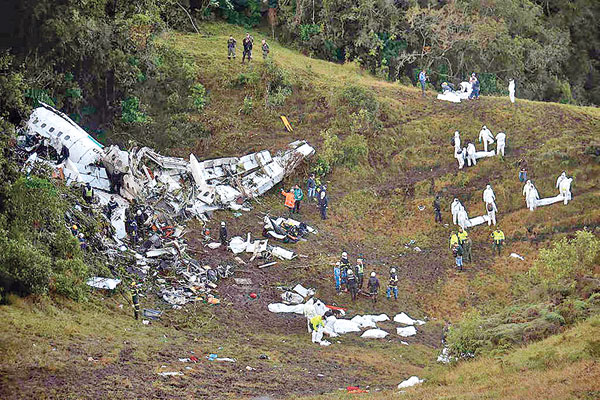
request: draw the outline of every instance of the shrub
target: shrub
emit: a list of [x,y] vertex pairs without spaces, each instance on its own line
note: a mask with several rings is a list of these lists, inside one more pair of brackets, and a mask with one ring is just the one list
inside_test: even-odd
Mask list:
[[471,311],[465,315],[463,319],[456,325],[450,328],[447,337],[447,343],[451,354],[459,358],[464,358],[473,357],[478,354],[486,342],[482,327],[483,321],[478,311]]
[[253,109],[253,100],[251,96],[245,96],[244,98],[244,102],[240,112],[246,115],[250,115],[252,113]]
[[30,243],[25,240],[17,240],[4,238],[0,243],[0,286],[8,292],[13,292],[21,295],[34,294],[42,294],[47,292],[51,273],[51,259],[43,254]]
[[58,294],[62,295],[76,301],[81,301],[86,299],[87,288],[85,284],[85,281],[88,275],[88,267],[81,259],[66,260],[60,259],[55,262],[53,274],[53,281],[54,291]]
[[202,111],[207,102],[206,97],[206,89],[201,83],[197,83],[191,87],[191,93],[190,97],[192,101],[193,108],[198,112]]
[[530,271],[530,274],[548,287],[563,285],[573,288],[577,280],[587,274],[591,274],[594,267],[597,263],[600,252],[600,240],[588,231],[585,230],[576,232],[575,238],[571,240],[564,238],[554,243],[552,248],[540,250],[539,256],[534,266]]
[[140,102],[138,98],[134,96],[129,97],[121,102],[122,114],[121,118],[123,122],[128,123],[142,123],[147,121],[148,119],[145,113],[140,110]]
[[378,113],[379,109],[379,103],[372,92],[362,87],[351,85],[343,88],[338,97],[338,105],[347,105],[355,112],[363,109],[374,115]]

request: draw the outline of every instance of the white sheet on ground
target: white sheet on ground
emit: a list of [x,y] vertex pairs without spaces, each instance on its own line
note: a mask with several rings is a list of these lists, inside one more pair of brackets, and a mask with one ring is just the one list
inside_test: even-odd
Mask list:
[[270,312],[277,313],[293,313],[300,314],[300,315],[304,314],[304,304],[292,305],[288,305],[281,303],[272,303],[268,305],[268,309]]
[[489,217],[488,215],[485,215],[476,217],[473,218],[468,220],[468,222],[466,225],[466,227],[472,227],[486,223],[489,221]]
[[398,327],[397,330],[397,334],[400,336],[404,337],[408,337],[416,335],[417,331],[415,327],[413,326],[409,326],[407,327]]
[[410,378],[402,382],[398,385],[398,389],[401,389],[413,386],[419,384],[423,382],[423,380],[418,378],[417,376],[411,376]]
[[351,319],[351,321],[358,325],[361,328],[376,328],[376,324],[372,319],[363,317],[364,316],[357,315]]
[[336,319],[334,323],[334,332],[338,334],[343,334],[351,332],[358,332],[360,331],[360,327],[355,323],[350,320],[342,319]]
[[314,295],[315,293],[316,292],[312,289],[307,289],[302,286],[303,285],[297,284],[292,290],[299,294],[303,297],[309,297]]
[[362,338],[366,338],[381,339],[386,337],[389,333],[381,329],[370,329],[366,331],[361,335]]
[[421,325],[425,324],[425,321],[412,319],[412,318],[407,315],[407,314],[403,312],[399,314],[397,314],[394,318],[394,322],[395,322],[407,325]]

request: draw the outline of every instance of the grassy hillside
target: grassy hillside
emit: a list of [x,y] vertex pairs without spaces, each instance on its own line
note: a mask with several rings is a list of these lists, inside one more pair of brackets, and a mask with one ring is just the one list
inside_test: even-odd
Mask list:
[[[223,282],[219,288],[222,304],[217,307],[199,305],[177,310],[166,309],[164,320],[145,327],[130,318],[130,307],[120,293],[107,297],[96,296],[86,305],[42,298],[14,299],[12,305],[0,306],[1,398],[119,398],[123,397],[234,398],[268,395],[279,398],[325,394],[338,399],[338,389],[353,384],[384,391],[381,398],[389,398],[399,382],[414,374],[429,381],[408,395],[414,398],[592,398],[598,389],[597,301],[591,298],[598,285],[552,298],[527,275],[542,249],[586,226],[596,231],[600,222],[600,164],[592,152],[600,147],[600,110],[518,100],[514,106],[505,98],[483,97],[478,101],[453,104],[437,101],[433,91],[423,98],[417,89],[377,80],[353,64],[339,65],[308,58],[270,41],[273,63],[264,63],[258,47],[262,34],[255,31],[255,58],[250,65],[241,65],[241,49],[236,60],[226,60],[226,38],[233,33],[241,47],[242,28],[223,24],[203,24],[200,35],[173,34],[158,39],[194,58],[201,72],[198,78],[209,92],[205,112],[189,116],[202,122],[209,134],[192,148],[177,149],[177,155],[187,156],[191,151],[200,158],[239,154],[266,148],[277,151],[294,139],[306,139],[317,148],[317,158],[285,182],[285,187],[302,182],[314,168],[333,167],[326,178],[330,195],[330,219],[321,222],[315,206],[305,203],[302,218],[317,228],[320,234],[294,246],[297,253],[309,256],[260,271],[250,264],[240,275],[254,280],[250,288]],[[363,312],[408,313],[413,317],[429,319],[417,336],[402,344],[396,334],[385,340],[368,341],[347,334],[326,349],[311,344],[303,319],[270,314],[265,306],[279,297],[278,285],[296,283],[316,287],[322,300],[349,308],[350,315]],[[495,188],[499,223],[508,238],[503,256],[492,256],[487,225],[472,229],[474,262],[458,274],[446,244],[452,228],[449,206],[454,197],[460,197],[472,216],[484,214],[481,193],[489,181]],[[445,325],[458,323],[465,313],[474,310],[502,325],[501,346],[496,355],[449,367],[435,365]],[[376,306],[363,298],[353,304],[347,296],[335,296],[331,266],[343,249],[353,258],[364,256],[369,270],[377,271],[385,289],[388,267],[396,266],[401,277],[399,301],[381,300]],[[461,130],[463,141],[476,139],[484,123],[495,133],[505,131],[508,138],[506,158],[483,159],[477,166],[458,172],[449,141],[454,130]],[[533,214],[525,208],[516,162],[525,156],[541,197],[553,196],[555,179],[564,169],[575,178],[572,203],[538,208]],[[218,212],[209,227],[226,219],[232,234],[260,236],[262,215],[284,213],[282,198],[274,191],[237,219],[231,212]],[[584,302],[583,310],[556,322],[550,317],[575,300]],[[442,192],[444,226],[434,224],[431,204],[436,192]],[[210,353],[238,359],[235,364],[210,362],[203,357]],[[141,306],[165,308],[154,295],[148,295]],[[511,353],[514,348],[568,329],[562,334]],[[286,115],[294,127],[294,133],[284,131],[279,115]],[[177,361],[193,353],[201,360],[197,365]],[[159,377],[157,372],[182,371],[183,377]],[[217,256],[199,251],[198,258],[210,263]],[[163,99],[148,97],[140,101],[157,107]],[[198,237],[197,225],[187,236],[193,245]],[[527,227],[537,231],[536,241],[529,240]],[[507,256],[512,251],[524,256],[524,261]],[[250,290],[259,293],[258,301],[248,298]],[[571,368],[561,377],[561,370],[568,361]],[[528,385],[515,384],[521,377]],[[394,324],[382,324],[390,332]]]

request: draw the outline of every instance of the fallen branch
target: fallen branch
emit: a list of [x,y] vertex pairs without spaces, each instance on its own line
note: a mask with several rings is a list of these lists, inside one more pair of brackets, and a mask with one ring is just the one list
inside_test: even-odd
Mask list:
[[196,32],[197,33],[199,34],[200,33],[193,21],[193,19],[189,13],[186,9],[186,8],[182,6],[178,1],[177,4],[177,5],[182,8],[185,13],[186,13],[189,18],[192,25]]

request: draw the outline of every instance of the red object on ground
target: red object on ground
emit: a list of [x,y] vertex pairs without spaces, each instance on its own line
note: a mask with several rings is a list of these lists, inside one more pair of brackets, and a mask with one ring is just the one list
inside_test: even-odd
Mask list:
[[190,356],[189,358],[191,358],[189,359],[195,363],[196,363],[200,360],[198,358],[194,356]]
[[359,393],[368,393],[368,391],[358,388],[360,387],[354,386],[349,386],[345,389],[347,389],[347,392],[352,394]]
[[251,294],[250,292],[250,296],[252,299],[256,299],[257,298],[257,294],[253,292]]
[[334,310],[340,310],[347,311],[347,308],[344,308],[330,305],[326,305],[327,308]]

